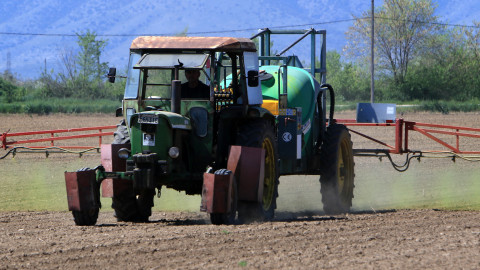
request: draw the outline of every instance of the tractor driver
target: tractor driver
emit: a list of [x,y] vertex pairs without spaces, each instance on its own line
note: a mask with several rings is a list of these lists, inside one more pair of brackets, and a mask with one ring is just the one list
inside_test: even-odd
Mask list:
[[181,98],[190,99],[190,98],[201,99],[210,99],[210,87],[200,81],[199,80],[200,74],[200,70],[194,69],[196,70],[185,70],[185,75],[188,82],[181,84]]

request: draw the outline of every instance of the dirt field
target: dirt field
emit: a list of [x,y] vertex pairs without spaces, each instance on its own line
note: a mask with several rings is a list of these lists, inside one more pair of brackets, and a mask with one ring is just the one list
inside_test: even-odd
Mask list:
[[[459,160],[455,163],[447,159],[424,159],[419,163],[415,161],[407,173],[397,173],[385,160],[380,163],[376,158],[356,158],[356,183],[353,214],[330,217],[323,215],[317,177],[293,176],[280,178],[278,206],[276,218],[273,222],[231,226],[211,226],[205,214],[198,212],[198,198],[194,197],[187,204],[184,195],[180,194],[174,199],[180,202],[176,209],[190,212],[162,212],[163,197],[155,201],[155,210],[150,223],[137,224],[116,222],[106,202],[96,227],[74,227],[71,214],[66,211],[66,201],[61,194],[60,211],[51,211],[48,198],[30,205],[22,202],[40,195],[55,200],[57,195],[45,191],[35,192],[40,187],[64,194],[62,179],[63,171],[82,166],[93,166],[98,163],[98,156],[94,154],[78,158],[53,155],[47,160],[39,155],[19,155],[14,159],[8,158],[0,161],[0,190],[10,190],[12,181],[20,187],[16,192],[0,193],[0,269],[104,268],[159,269],[324,269],[391,269],[480,269],[480,171],[479,164]],[[117,124],[118,118],[103,115],[89,116],[18,116],[0,115],[0,133],[9,129],[13,132],[19,131]],[[402,116],[407,120],[480,127],[480,114],[410,114]],[[411,147],[436,149],[436,145],[419,137]],[[392,138],[390,129],[381,128],[374,132],[376,137],[386,141]],[[369,143],[353,135],[354,147],[371,147]],[[480,148],[480,143],[473,141],[462,141],[467,149]],[[39,183],[34,189],[30,186],[35,173],[48,180],[34,180]],[[354,118],[352,111],[338,114],[337,118]],[[475,211],[454,211],[437,209],[475,209]],[[13,211],[7,205],[13,205],[25,211]],[[32,168],[45,168],[39,172],[30,172]],[[404,157],[397,157],[395,161],[402,162]]]
[[150,224],[117,223],[109,213],[101,213],[98,226],[92,227],[74,227],[69,213],[48,212],[0,213],[0,269],[24,268],[39,269],[95,269],[113,268],[120,269],[323,269],[476,269],[480,268],[480,212],[419,210],[403,210],[395,212],[360,213],[334,217],[311,215],[296,215],[285,218],[279,217],[276,221],[260,224],[229,226],[210,226],[203,215],[191,213],[155,213]]

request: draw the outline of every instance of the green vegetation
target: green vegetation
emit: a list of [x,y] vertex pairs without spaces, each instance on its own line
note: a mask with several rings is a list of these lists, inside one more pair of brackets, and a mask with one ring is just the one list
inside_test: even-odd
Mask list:
[[77,35],[78,52],[68,51],[61,52],[60,58],[63,68],[61,72],[55,73],[51,71],[44,70],[39,79],[23,81],[17,79],[14,75],[7,71],[0,75],[0,113],[19,113],[38,114],[61,113],[73,113],[96,112],[111,113],[121,105],[125,80],[119,80],[114,84],[107,83],[104,75],[107,71],[108,63],[100,61],[102,53],[108,41],[97,39],[96,33],[88,31]]
[[[83,167],[94,167],[98,165],[100,157],[96,154],[86,154],[82,159],[71,155],[58,154],[54,154],[47,158],[43,155],[36,159],[24,156],[30,154],[24,154],[15,158],[9,158],[1,160],[0,171],[1,178],[0,183],[0,211],[68,211],[65,182],[64,177],[64,171],[73,171]],[[200,203],[200,196],[189,196],[171,189],[163,189],[161,198],[155,198],[155,206],[152,210],[159,211],[198,211]],[[101,198],[102,211],[112,211],[110,198]]]
[[54,113],[108,113],[113,114],[116,108],[121,107],[121,102],[117,100],[103,99],[87,100],[89,99],[61,98],[51,98],[46,100],[42,99],[19,101],[3,104],[0,107],[0,113],[17,113],[38,114],[40,115]]
[[[426,159],[419,163],[415,162],[407,172],[399,173],[392,169],[388,163],[375,161],[371,167],[359,159],[356,168],[356,187],[354,193],[353,210],[374,210],[415,208],[422,209],[475,210],[480,210],[480,177],[478,164],[473,162],[458,161],[454,163],[449,160],[430,160]],[[95,167],[99,162],[99,154],[86,154],[81,159],[76,156],[60,154],[52,154],[48,159],[41,155],[36,159],[19,154],[15,159],[9,158],[0,160],[0,199],[0,211],[68,211],[64,177],[64,171],[73,171],[83,167]],[[319,188],[318,176],[287,176],[280,179],[282,183],[279,187],[279,211],[317,211],[321,209],[321,199]],[[185,211],[198,212],[200,201],[200,196],[187,196],[182,192],[164,188],[161,193],[161,198],[155,198],[153,211]],[[111,211],[111,198],[102,198],[102,211]],[[221,233],[226,235],[231,234],[229,230],[222,230]],[[299,193],[303,194],[301,198],[297,197]],[[431,169],[434,164],[436,169]]]
[[421,163],[415,164],[407,171],[403,173],[399,173],[389,168],[389,164],[379,164],[377,169],[373,172],[363,168],[357,167],[356,179],[363,179],[356,186],[354,203],[354,209],[376,210],[385,209],[432,209],[455,210],[480,210],[480,179],[477,164],[473,162],[460,161],[456,163],[446,160],[430,160],[424,159]]

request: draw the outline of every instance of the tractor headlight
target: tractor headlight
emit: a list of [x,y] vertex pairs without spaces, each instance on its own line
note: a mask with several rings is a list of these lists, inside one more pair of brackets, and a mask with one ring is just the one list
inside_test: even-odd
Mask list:
[[180,153],[180,151],[178,147],[171,147],[168,152],[169,156],[172,158],[178,158]]
[[118,154],[119,158],[124,159],[128,159],[130,156],[131,151],[126,148],[121,148],[118,152]]

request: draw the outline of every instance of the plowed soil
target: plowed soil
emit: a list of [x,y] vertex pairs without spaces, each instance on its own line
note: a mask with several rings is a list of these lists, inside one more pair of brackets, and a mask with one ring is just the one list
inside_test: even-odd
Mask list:
[[[480,169],[478,163],[458,161],[425,159],[412,165],[408,172],[402,174],[393,170],[385,160],[381,163],[375,158],[356,158],[356,184],[352,213],[329,217],[321,211],[318,177],[292,176],[280,178],[278,205],[275,221],[269,222],[227,226],[212,226],[206,214],[198,212],[198,205],[178,207],[189,212],[166,212],[158,209],[158,202],[149,223],[129,223],[117,222],[107,204],[101,213],[96,226],[84,227],[74,226],[72,215],[66,211],[53,211],[32,206],[35,211],[0,211],[0,269],[184,269],[480,269]],[[10,116],[0,115],[0,132],[35,130],[117,124],[118,120],[110,116],[19,116],[15,119]],[[62,177],[63,171],[72,169],[64,163],[72,159],[52,156],[48,162],[33,155],[19,155],[14,160],[8,159],[0,161],[0,184],[5,175],[18,179],[19,186],[29,188],[23,176],[30,166],[49,166],[60,173],[51,178]],[[406,120],[480,127],[480,114],[442,115],[438,114],[405,114]],[[415,139],[415,147],[436,149],[437,145],[419,137]],[[22,194],[4,194],[0,201],[14,203],[22,199]],[[373,135],[383,140],[393,139],[389,129],[382,128]],[[355,148],[371,148],[370,144],[357,136],[352,136]],[[97,164],[98,155],[85,155],[80,162]],[[465,149],[480,148],[479,142],[462,141]],[[339,114],[338,118],[354,118],[353,112]],[[12,174],[7,168],[24,164]],[[396,157],[396,161],[403,162],[405,157]],[[34,196],[34,191],[28,190],[29,196]],[[181,202],[184,195],[180,194],[177,199]],[[463,209],[455,211],[444,209]]]
[[341,269],[480,269],[480,212],[420,210],[398,210],[400,211],[357,213],[333,217],[318,215],[289,215],[285,218],[280,214],[276,221],[256,224],[228,226],[214,226],[209,224],[204,215],[192,213],[154,213],[149,224],[116,223],[111,213],[101,213],[97,227],[74,227],[70,213],[46,212],[0,213],[0,269],[24,268],[37,269],[103,269],[107,268],[128,269]]

